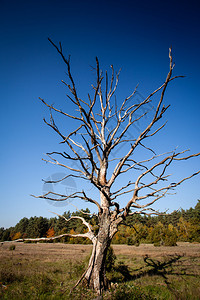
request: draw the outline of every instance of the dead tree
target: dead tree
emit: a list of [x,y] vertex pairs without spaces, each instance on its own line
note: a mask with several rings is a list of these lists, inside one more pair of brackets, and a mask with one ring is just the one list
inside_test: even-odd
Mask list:
[[[97,206],[99,227],[98,233],[94,232],[92,226],[81,217],[72,217],[80,219],[87,228],[87,233],[74,235],[88,238],[92,241],[93,249],[87,269],[77,284],[83,279],[96,290],[97,294],[101,295],[106,286],[105,267],[106,252],[120,224],[128,215],[139,214],[154,214],[158,213],[153,208],[153,204],[185,181],[200,173],[200,171],[181,179],[176,182],[170,183],[170,176],[169,171],[171,164],[199,156],[200,153],[189,155],[185,154],[188,150],[178,152],[177,150],[158,155],[153,148],[148,145],[149,140],[153,139],[155,135],[163,129],[166,123],[159,123],[170,105],[164,105],[164,97],[168,84],[175,79],[182,76],[172,76],[174,65],[172,59],[171,49],[169,49],[169,71],[163,84],[140,102],[135,102],[136,88],[131,95],[127,97],[117,105],[115,95],[119,79],[119,73],[115,73],[113,66],[111,66],[110,77],[106,71],[104,76],[97,58],[95,71],[96,75],[96,82],[93,86],[93,95],[88,94],[87,100],[79,97],[70,66],[70,57],[66,58],[63,52],[61,43],[57,46],[49,39],[60,55],[66,66],[68,78],[68,82],[62,81],[68,90],[68,101],[72,102],[75,107],[75,113],[66,112],[47,103],[44,99],[40,99],[46,107],[50,109],[50,121],[43,121],[60,136],[62,144],[66,145],[66,151],[48,153],[45,161],[65,168],[69,173],[63,180],[69,177],[78,178],[87,181],[99,191],[100,199],[93,199],[83,190],[67,196],[56,194],[56,201],[63,201],[70,198],[75,198],[92,203]],[[52,113],[57,113],[77,123],[77,128],[68,134],[61,132],[56,123]],[[140,121],[143,125],[135,138],[128,138],[127,133],[135,127]],[[36,197],[55,201],[55,192],[50,192]],[[111,155],[123,145],[123,154],[118,158]],[[145,155],[138,160],[136,152],[139,148]],[[127,202],[124,206],[120,204],[120,198],[126,195]],[[123,176],[127,178],[126,184],[122,184],[119,180]],[[77,167],[70,165],[70,161],[75,162]],[[152,104],[156,95],[158,103]],[[109,126],[112,119],[116,126]]]

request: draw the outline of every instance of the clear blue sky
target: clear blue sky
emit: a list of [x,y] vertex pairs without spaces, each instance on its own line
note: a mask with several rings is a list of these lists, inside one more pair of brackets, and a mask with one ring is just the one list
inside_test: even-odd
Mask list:
[[[172,149],[179,145],[181,149],[190,148],[193,153],[200,151],[200,115],[199,75],[200,63],[199,57],[200,49],[200,29],[199,16],[200,10],[198,1],[134,1],[120,0],[114,1],[76,0],[72,1],[56,0],[28,1],[0,0],[0,99],[1,103],[0,116],[0,132],[1,136],[0,157],[1,170],[0,175],[0,226],[6,227],[13,226],[23,217],[40,216],[51,217],[50,209],[61,214],[66,210],[74,210],[74,206],[54,207],[43,200],[31,198],[30,194],[40,195],[43,190],[42,180],[52,175],[63,171],[58,168],[47,165],[41,160],[47,151],[59,150],[58,139],[55,135],[42,121],[43,117],[49,115],[37,98],[42,97],[51,103],[62,103],[65,99],[65,91],[60,81],[65,78],[65,68],[55,50],[46,39],[50,37],[56,42],[62,41],[66,54],[71,54],[72,71],[78,81],[77,86],[83,96],[91,90],[90,83],[95,78],[91,70],[91,65],[95,66],[95,56],[99,57],[102,68],[109,68],[110,64],[114,65],[115,69],[122,67],[119,89],[120,93],[126,96],[139,83],[139,92],[145,96],[162,83],[168,71],[168,49],[172,44],[174,60],[176,64],[175,75],[186,75],[186,79],[180,79],[171,85],[166,96],[166,103],[172,104],[167,116],[169,121],[163,136],[158,141],[161,151]],[[188,208],[195,205],[200,196],[199,183],[200,177],[196,177],[177,189],[177,194],[160,201],[160,210],[167,208],[171,210],[181,208]],[[188,175],[200,169],[200,158],[192,160],[173,170],[176,175]],[[88,205],[84,203],[80,205],[75,201],[75,205],[83,208]],[[75,183],[76,187],[80,187],[80,183]],[[73,109],[69,104],[69,112]],[[68,127],[72,126],[69,121]]]

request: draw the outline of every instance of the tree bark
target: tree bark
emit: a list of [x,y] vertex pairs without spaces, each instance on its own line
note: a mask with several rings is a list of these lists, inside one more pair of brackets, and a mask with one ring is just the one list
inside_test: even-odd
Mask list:
[[94,238],[93,243],[93,249],[91,257],[89,263],[87,271],[84,277],[85,277],[89,286],[94,288],[98,295],[101,295],[103,290],[107,288],[108,283],[106,278],[105,269],[105,265],[107,250],[110,245],[111,241],[111,231],[110,233],[111,225],[111,220],[109,210],[105,209],[100,218],[100,225],[98,234],[96,238]]

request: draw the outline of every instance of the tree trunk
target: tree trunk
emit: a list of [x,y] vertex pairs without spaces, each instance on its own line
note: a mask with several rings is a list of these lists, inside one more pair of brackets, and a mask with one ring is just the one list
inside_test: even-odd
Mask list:
[[111,236],[110,232],[111,224],[110,215],[108,210],[105,210],[101,216],[100,219],[100,226],[98,234],[93,240],[93,250],[90,259],[87,271],[84,277],[87,281],[88,285],[94,288],[98,295],[101,295],[103,290],[107,288],[107,281],[105,271],[105,262],[106,258],[107,250],[110,245],[111,240]]

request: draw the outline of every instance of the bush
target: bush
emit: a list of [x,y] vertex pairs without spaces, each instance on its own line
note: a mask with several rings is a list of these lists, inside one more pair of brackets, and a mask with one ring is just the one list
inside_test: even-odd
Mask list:
[[10,245],[9,249],[10,251],[14,251],[16,248],[16,246],[14,245]]
[[110,246],[109,246],[107,251],[106,260],[106,264],[105,262],[106,267],[106,271],[110,272],[114,267],[115,262],[116,258],[116,255],[115,255],[112,247]]

